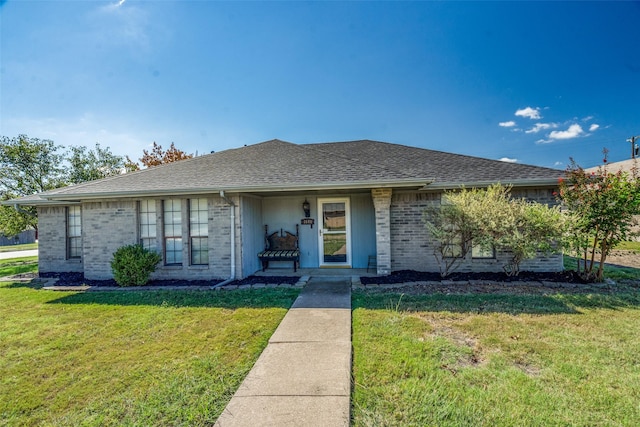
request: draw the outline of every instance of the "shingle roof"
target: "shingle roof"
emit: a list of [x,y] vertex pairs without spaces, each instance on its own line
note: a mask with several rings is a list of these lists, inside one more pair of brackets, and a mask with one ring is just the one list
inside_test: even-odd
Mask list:
[[[563,173],[559,170],[491,160],[369,140],[298,145],[278,140],[272,140],[253,145],[219,152],[122,175],[62,188],[42,194],[42,198],[53,200],[77,200],[83,198],[130,196],[141,194],[178,194],[226,191],[277,191],[281,190],[366,187],[383,186],[412,186],[416,188],[426,185],[449,188],[461,185],[493,182],[550,185]],[[20,202],[31,202],[36,200],[31,196]]]

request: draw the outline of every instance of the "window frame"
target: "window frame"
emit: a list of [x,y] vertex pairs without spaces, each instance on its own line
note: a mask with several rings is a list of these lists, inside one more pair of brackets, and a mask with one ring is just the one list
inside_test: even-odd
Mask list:
[[65,218],[66,216],[66,251],[67,259],[74,260],[82,259],[82,209],[80,205],[66,206]]
[[[179,266],[183,265],[183,247],[184,249],[182,230],[182,199],[166,199],[162,201],[162,228],[163,248],[164,266]],[[171,213],[172,222],[168,223],[168,213]],[[171,210],[166,209],[170,202]],[[180,220],[175,221],[176,217]],[[176,211],[176,205],[178,208]]]
[[[472,244],[471,253],[472,259],[479,260],[489,260],[496,259],[496,251],[495,247],[491,246],[491,256],[486,256],[482,254],[487,252],[489,251],[484,251],[480,245],[478,245]],[[476,255],[475,251],[476,253],[477,250],[480,254]]]
[[[157,225],[157,207],[155,199],[147,199],[138,201],[138,239],[141,246],[146,249],[158,252]],[[153,207],[153,211],[149,210],[149,207]]]
[[[206,198],[196,198],[194,199],[189,199],[188,207],[189,213],[189,259],[190,265],[197,266],[209,266],[209,244],[208,240],[209,236],[209,200]],[[194,217],[194,213],[198,214]],[[193,205],[196,205],[195,210]]]

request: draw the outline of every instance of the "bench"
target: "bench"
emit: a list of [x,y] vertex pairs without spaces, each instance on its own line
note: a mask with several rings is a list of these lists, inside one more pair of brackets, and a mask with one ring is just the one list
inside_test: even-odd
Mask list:
[[268,266],[270,261],[293,261],[294,272],[296,272],[299,261],[298,235],[299,231],[299,227],[296,223],[296,233],[295,235],[287,231],[280,230],[280,234],[277,231],[269,235],[267,225],[265,225],[265,250],[257,254],[262,264],[263,272]]

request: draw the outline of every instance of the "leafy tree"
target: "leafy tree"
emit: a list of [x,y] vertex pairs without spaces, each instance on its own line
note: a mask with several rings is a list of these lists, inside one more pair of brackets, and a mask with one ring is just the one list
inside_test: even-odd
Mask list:
[[102,148],[99,143],[96,143],[94,151],[83,146],[70,148],[68,160],[70,165],[68,172],[68,183],[75,184],[121,174],[125,166],[124,160],[122,156],[113,155],[108,147]]
[[[0,200],[5,201],[38,193],[69,185],[119,174],[124,166],[123,158],[112,154],[109,148],[103,148],[97,143],[94,150],[84,147],[71,147],[67,153],[61,153],[61,148],[52,141],[29,137],[25,135],[20,135],[16,138],[0,137]],[[11,236],[31,227],[37,229],[37,216],[36,209],[32,207],[21,207],[17,209],[10,206],[0,206],[0,233]]]
[[[0,200],[4,201],[53,189],[64,185],[65,180],[62,155],[58,153],[60,147],[55,145],[53,141],[30,138],[25,135],[20,135],[16,138],[0,137]],[[30,227],[37,228],[37,220],[35,208],[22,208],[18,210],[8,206],[0,206],[0,233],[10,236],[14,235]]]
[[439,207],[427,208],[423,213],[423,222],[435,241],[433,254],[439,266],[441,276],[445,277],[454,272],[472,249],[472,241],[478,234],[477,224],[473,217],[473,207],[478,201],[479,192],[473,190],[469,192],[463,188],[461,192],[446,192]]
[[[32,228],[37,230],[37,216],[34,208],[19,208],[20,210],[15,209],[14,207],[1,205],[0,208],[0,234],[11,237],[17,235],[23,231]],[[8,199],[3,199],[2,201],[10,200]]]
[[[174,162],[187,159],[192,158],[194,154],[187,154],[183,151],[176,148],[174,143],[172,142],[169,148],[165,152],[160,145],[153,141],[153,147],[151,151],[143,150],[143,156],[139,159],[143,166],[147,168],[160,165]],[[134,162],[127,156],[125,164],[127,171],[134,171],[139,169],[140,167],[138,163]]]
[[630,173],[623,171],[613,173],[602,167],[592,173],[587,173],[572,160],[564,179],[559,182],[559,197],[570,212],[572,220],[568,230],[567,246],[582,259],[578,263],[578,271],[585,280],[603,281],[604,264],[608,255],[616,245],[630,237],[634,215],[640,214],[640,180],[634,168]]
[[[469,253],[474,245],[487,249],[495,248],[512,256],[503,268],[507,275],[515,276],[519,274],[521,262],[526,259],[535,257],[539,252],[548,253],[559,250],[563,231],[563,216],[558,208],[511,197],[511,188],[497,184],[484,189],[465,189],[455,192],[444,193],[446,202],[438,208],[425,211],[425,224],[437,242],[434,253],[443,277],[453,271]],[[457,254],[451,252],[453,247],[459,248]]]
[[479,240],[485,245],[489,244],[498,249],[510,254],[509,261],[502,267],[508,276],[517,276],[520,271],[520,265],[526,259],[534,258],[538,253],[550,254],[561,250],[562,244],[564,217],[558,207],[551,207],[539,203],[529,202],[523,199],[505,199],[495,205],[494,215],[501,213],[504,219],[501,223],[492,222],[484,231]]
[[30,138],[25,135],[20,135],[16,138],[2,137],[0,141],[0,190],[3,194],[9,194],[14,197],[28,195],[53,189],[65,185],[65,170],[63,166],[63,156],[57,152],[61,148],[55,145],[52,140],[41,140],[37,138]]

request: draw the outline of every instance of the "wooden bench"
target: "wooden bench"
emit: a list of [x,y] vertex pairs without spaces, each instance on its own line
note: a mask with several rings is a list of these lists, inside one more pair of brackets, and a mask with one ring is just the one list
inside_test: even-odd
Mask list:
[[268,267],[270,261],[293,261],[294,272],[296,272],[299,261],[299,256],[298,239],[299,227],[296,223],[296,233],[295,235],[287,231],[280,230],[280,234],[277,231],[269,235],[267,225],[265,225],[265,250],[257,254],[262,263],[263,271]]

